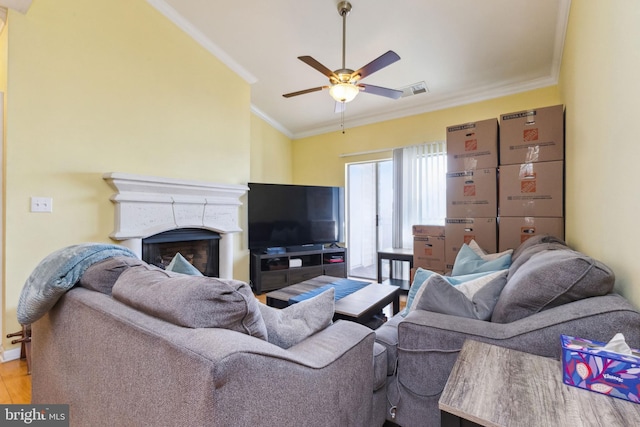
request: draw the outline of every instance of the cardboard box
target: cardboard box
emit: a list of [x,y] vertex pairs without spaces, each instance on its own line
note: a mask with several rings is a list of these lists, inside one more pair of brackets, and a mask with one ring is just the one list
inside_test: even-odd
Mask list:
[[500,165],[564,160],[564,109],[562,105],[547,107],[500,115]]
[[640,403],[640,350],[632,349],[633,355],[624,355],[601,350],[605,343],[561,335],[562,354],[562,368],[563,382],[568,385],[626,400],[636,403]]
[[452,270],[455,259],[460,249],[464,243],[468,244],[471,240],[475,240],[482,249],[489,253],[497,253],[497,218],[445,218],[445,270],[448,271]]
[[415,236],[413,243],[413,267],[415,268],[419,267],[433,271],[444,271],[445,267],[445,236]]
[[550,235],[564,240],[564,218],[534,217],[501,217],[498,218],[498,252],[502,252],[508,249],[514,249],[529,238],[540,235]]
[[447,146],[447,166],[449,171],[464,171],[487,168],[496,168],[498,165],[498,120],[495,118],[485,120],[447,127],[447,134],[446,138]]
[[445,237],[445,227],[437,225],[413,225],[412,228],[413,236],[431,236],[435,237],[440,236]]
[[535,217],[563,217],[564,193],[564,161],[559,161],[551,162],[531,163],[516,165],[500,166],[499,191],[499,216],[518,217],[530,216]]
[[447,206],[446,217],[456,218],[497,217],[497,168],[487,168],[473,171],[450,172],[446,174],[447,200],[446,202]]

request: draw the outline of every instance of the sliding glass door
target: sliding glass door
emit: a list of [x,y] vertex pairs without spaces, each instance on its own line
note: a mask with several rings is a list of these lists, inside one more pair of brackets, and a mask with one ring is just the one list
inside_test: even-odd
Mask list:
[[349,276],[365,278],[375,280],[377,276],[377,253],[379,249],[391,247],[393,195],[392,160],[349,164],[347,168],[347,244],[349,252],[348,261],[348,272]]

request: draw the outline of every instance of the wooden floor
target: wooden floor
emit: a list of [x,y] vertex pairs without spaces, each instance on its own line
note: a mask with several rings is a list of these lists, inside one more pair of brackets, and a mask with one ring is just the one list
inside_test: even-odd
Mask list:
[[[0,404],[27,404],[31,402],[31,376],[27,374],[27,365],[26,360],[14,360],[4,363],[0,363]],[[403,309],[406,303],[406,294],[400,296],[400,309]],[[391,307],[386,307],[384,311],[388,318],[392,316]],[[266,294],[256,296],[261,302],[266,303]]]
[[26,360],[15,360],[4,363],[0,363],[0,404],[27,404],[31,402],[31,376],[27,374],[27,365]]

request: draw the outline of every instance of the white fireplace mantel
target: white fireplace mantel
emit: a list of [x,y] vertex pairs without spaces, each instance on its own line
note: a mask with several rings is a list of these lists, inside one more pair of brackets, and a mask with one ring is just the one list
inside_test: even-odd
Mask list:
[[142,257],[142,239],[166,231],[181,228],[201,228],[217,232],[222,236],[219,243],[220,257],[220,278],[233,278],[233,239],[231,234],[242,231],[238,224],[240,198],[248,191],[248,187],[243,185],[217,184],[205,182],[164,178],[112,172],[102,176],[116,192],[111,198],[115,205],[115,230],[110,236]]

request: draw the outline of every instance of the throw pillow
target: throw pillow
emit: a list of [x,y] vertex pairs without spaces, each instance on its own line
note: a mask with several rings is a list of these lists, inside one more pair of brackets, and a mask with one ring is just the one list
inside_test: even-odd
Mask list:
[[456,257],[452,271],[452,276],[456,276],[484,272],[502,270],[509,267],[511,262],[511,254],[507,253],[495,259],[490,260],[486,260],[476,253],[465,242],[459,251]]
[[302,341],[313,334],[325,328],[331,324],[334,315],[335,301],[335,288],[331,288],[313,297],[289,306],[283,309],[278,309],[259,303],[259,308],[266,326],[268,341],[274,344],[286,349]]
[[489,271],[457,276],[444,276],[429,270],[418,268],[414,276],[414,280],[409,291],[405,308],[401,313],[404,318],[412,309],[414,303],[420,296],[424,289],[424,284],[433,276],[438,276],[451,285],[455,286],[470,281],[477,279],[495,272],[496,271]]
[[121,274],[130,267],[144,264],[144,261],[136,258],[121,256],[115,256],[94,264],[89,267],[80,278],[79,283],[82,287],[109,295],[111,295],[113,286]]
[[508,254],[511,255],[513,254],[513,249],[508,249],[502,252],[490,254],[480,247],[476,241],[473,238],[468,245],[476,254],[486,261],[491,261],[501,257]]
[[527,317],[532,314],[571,302],[589,297],[605,295],[612,291],[615,280],[613,272],[605,265],[579,252],[568,249],[562,250],[547,250],[536,253],[514,273],[509,275],[507,283],[501,294],[492,316],[492,322],[507,323]]
[[267,331],[258,306],[258,302],[247,283],[235,280],[228,280],[204,276],[191,276],[163,270],[147,265],[142,265],[129,268],[121,274],[113,287],[112,295],[115,299],[140,311],[180,326],[192,328],[223,328],[233,330],[267,340]]
[[435,275],[429,278],[420,297],[416,299],[415,308],[433,312],[481,320],[489,320],[501,292],[505,285],[508,270],[493,272],[457,286],[453,286],[441,276]]
[[431,275],[436,274],[435,272],[418,267],[414,274],[414,278],[409,290],[407,297],[407,301],[404,309],[401,313],[402,316],[406,316],[410,310],[417,293],[423,284]]
[[199,276],[203,276],[203,274],[194,266],[188,261],[178,252],[173,258],[169,264],[166,268],[166,270],[174,272],[183,274]]

